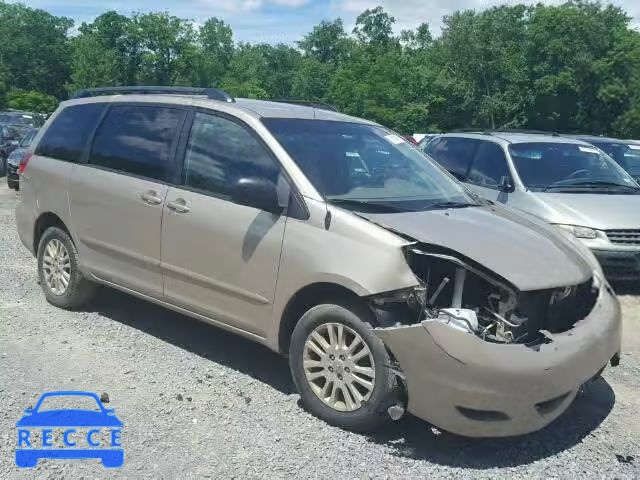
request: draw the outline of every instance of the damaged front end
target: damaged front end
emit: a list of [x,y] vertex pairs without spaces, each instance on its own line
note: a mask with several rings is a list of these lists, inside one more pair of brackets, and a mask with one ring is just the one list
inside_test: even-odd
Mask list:
[[461,254],[440,246],[415,242],[404,248],[407,261],[420,283],[416,288],[372,296],[369,300],[381,326],[375,330],[398,362],[392,366],[405,383],[408,400],[407,410],[445,430],[469,436],[500,436],[526,433],[543,427],[563,412],[573,399],[579,387],[618,355],[620,344],[620,312],[618,303],[609,286],[596,273],[582,284],[532,291],[520,291],[506,279]]

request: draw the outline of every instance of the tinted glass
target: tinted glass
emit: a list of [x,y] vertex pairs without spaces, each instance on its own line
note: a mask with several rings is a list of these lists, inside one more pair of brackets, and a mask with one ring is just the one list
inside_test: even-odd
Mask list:
[[35,154],[71,162],[79,162],[86,144],[98,121],[106,104],[86,104],[67,107],[57,115],[44,134],[38,145]]
[[407,210],[424,210],[446,202],[456,202],[463,203],[473,201],[465,189],[428,158],[397,135],[381,127],[365,124],[330,121],[270,118],[262,121],[302,170],[318,191],[330,201],[339,202],[343,205],[365,205],[369,208]]
[[27,148],[30,146],[38,131],[37,129],[31,129],[24,137],[21,141],[19,146],[21,147],[19,148]]
[[595,147],[575,144],[542,142],[538,143],[513,144],[508,147],[516,169],[522,181],[531,190],[570,190],[594,188],[603,188],[618,185],[626,188],[637,189],[637,185],[629,175],[609,157]]
[[501,185],[504,178],[510,178],[507,162],[503,149],[495,143],[483,141],[479,147],[468,176],[468,181],[483,187],[496,189]]
[[94,140],[89,163],[117,171],[158,180],[164,180],[173,155],[175,144],[184,116],[184,110],[169,107],[120,105],[111,107],[104,120],[98,129]]
[[468,170],[472,160],[478,147],[479,141],[473,139],[463,138],[441,137],[427,144],[425,152],[439,163],[457,178],[461,180],[466,180]]
[[602,150],[614,159],[617,163],[634,176],[640,175],[640,145],[616,143],[603,143],[593,142],[593,144]]
[[232,187],[240,178],[255,177],[267,179],[275,184],[278,180],[279,169],[268,151],[247,128],[226,118],[197,112],[194,119],[185,155],[185,185],[193,188],[225,197],[230,197]]

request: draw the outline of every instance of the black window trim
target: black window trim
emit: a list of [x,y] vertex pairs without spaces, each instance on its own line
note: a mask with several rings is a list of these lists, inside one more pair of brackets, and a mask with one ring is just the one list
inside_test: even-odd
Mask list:
[[[178,104],[158,102],[90,102],[93,103],[103,103],[107,106],[103,111],[85,146],[84,152],[79,163],[83,166],[105,171],[143,180],[162,185],[172,185],[171,180],[177,167],[177,155],[179,143],[188,113],[189,107]],[[174,136],[168,160],[163,179],[159,179],[93,164],[89,162],[96,135],[112,108],[121,106],[154,107],[168,108],[181,111],[183,115],[178,127],[178,134]]]
[[[500,191],[501,189],[500,184],[494,187],[481,184],[470,179],[469,175],[475,164],[478,158],[479,153],[481,148],[483,144],[494,144],[502,151],[505,164],[507,168],[509,182],[513,183],[513,176],[509,167],[509,164],[506,153],[500,144],[496,142],[492,142],[484,139],[471,139],[479,142],[477,147],[476,147],[467,171],[465,175],[465,179],[464,182],[482,188],[486,188],[492,190]],[[457,138],[467,138],[465,137],[454,137]]]
[[247,123],[238,117],[222,111],[199,107],[188,107],[188,112],[179,137],[175,158],[175,170],[172,176],[170,186],[236,204],[226,196],[209,191],[185,185],[185,171],[186,151],[196,113],[200,113],[219,117],[239,125],[263,147],[283,176],[290,188],[289,202],[282,214],[287,217],[307,221],[310,217],[310,213],[301,193],[280,161],[272,150],[255,130]]

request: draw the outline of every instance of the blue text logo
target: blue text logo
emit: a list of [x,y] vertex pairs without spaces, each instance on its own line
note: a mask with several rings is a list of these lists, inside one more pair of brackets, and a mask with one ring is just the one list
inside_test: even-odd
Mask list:
[[[40,458],[71,459],[100,458],[104,467],[115,468],[122,466],[124,461],[124,453],[121,443],[121,439],[123,423],[115,416],[113,409],[106,409],[96,394],[78,391],[57,391],[43,394],[34,408],[25,410],[26,415],[17,422],[18,434],[15,460],[18,467],[34,468]],[[83,408],[58,408],[62,401],[76,403]]]

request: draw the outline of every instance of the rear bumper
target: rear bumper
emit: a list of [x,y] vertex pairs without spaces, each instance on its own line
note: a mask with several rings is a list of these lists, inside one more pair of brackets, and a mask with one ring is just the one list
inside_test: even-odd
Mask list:
[[597,250],[592,251],[600,263],[608,280],[616,281],[625,280],[636,280],[640,279],[640,248],[636,251]]
[[375,330],[396,357],[405,375],[408,393],[408,411],[436,426],[450,432],[470,437],[498,437],[525,434],[543,428],[563,413],[573,400],[580,386],[597,374],[611,359],[619,354],[621,338],[621,316],[618,301],[611,292],[603,288],[596,305],[589,316],[575,325],[568,333],[549,335],[551,341],[541,346],[538,351],[518,344],[504,345],[488,343],[473,335],[461,332],[439,322],[425,322],[416,325]]

